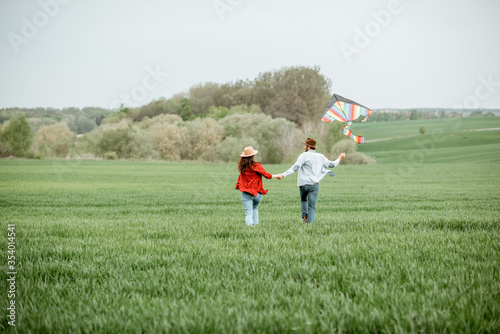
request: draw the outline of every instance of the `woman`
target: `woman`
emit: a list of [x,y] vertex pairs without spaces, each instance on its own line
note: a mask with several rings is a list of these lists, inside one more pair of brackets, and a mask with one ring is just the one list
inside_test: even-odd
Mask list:
[[259,225],[258,210],[258,206],[263,197],[268,191],[263,189],[262,176],[268,179],[275,178],[279,176],[267,173],[260,163],[254,161],[254,156],[259,152],[250,146],[244,148],[244,152],[240,154],[240,159],[238,165],[240,173],[235,187],[241,191],[241,198],[245,212],[245,222],[248,226]]

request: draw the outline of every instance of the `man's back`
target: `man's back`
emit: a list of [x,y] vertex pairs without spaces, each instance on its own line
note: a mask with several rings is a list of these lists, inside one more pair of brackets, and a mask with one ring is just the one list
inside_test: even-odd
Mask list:
[[319,153],[314,150],[310,150],[303,153],[298,157],[297,161],[290,169],[286,171],[283,175],[285,177],[293,173],[298,169],[299,171],[297,181],[297,186],[310,185],[317,184],[327,173],[332,176],[334,175],[333,172],[326,170],[326,167],[335,167],[338,163],[332,162],[327,159],[324,155]]

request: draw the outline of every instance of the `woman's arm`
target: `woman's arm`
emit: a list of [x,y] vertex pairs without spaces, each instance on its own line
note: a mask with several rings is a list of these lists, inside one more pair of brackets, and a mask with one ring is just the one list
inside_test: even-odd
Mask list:
[[257,173],[262,175],[263,176],[268,179],[277,178],[277,175],[273,175],[267,172],[260,163],[256,163],[253,168],[253,170]]

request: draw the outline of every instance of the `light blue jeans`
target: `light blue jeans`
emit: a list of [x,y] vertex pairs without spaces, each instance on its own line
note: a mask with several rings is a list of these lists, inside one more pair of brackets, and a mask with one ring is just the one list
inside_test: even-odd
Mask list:
[[304,216],[308,216],[308,222],[312,224],[315,220],[315,208],[319,191],[319,184],[312,185],[308,185],[300,186],[299,188],[301,200],[301,204],[302,218],[304,218]]
[[249,193],[245,192],[241,192],[241,199],[244,207],[245,215],[245,221],[246,225],[251,226],[255,224],[259,224],[258,206],[262,199],[263,195],[259,193],[255,196]]

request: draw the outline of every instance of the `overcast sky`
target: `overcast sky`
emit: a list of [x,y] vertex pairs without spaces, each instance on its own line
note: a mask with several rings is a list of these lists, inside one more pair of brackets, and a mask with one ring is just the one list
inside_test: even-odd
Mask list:
[[70,107],[98,106],[109,108],[121,103],[131,106],[145,105],[152,100],[185,91],[194,84],[208,82],[224,83],[241,79],[253,79],[260,73],[288,66],[319,66],[322,74],[333,81],[332,91],[372,108],[458,107],[500,108],[500,0],[377,0],[343,1],[333,0],[93,0],[0,0],[0,107]]

